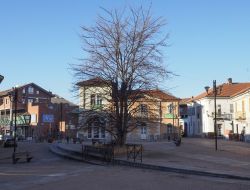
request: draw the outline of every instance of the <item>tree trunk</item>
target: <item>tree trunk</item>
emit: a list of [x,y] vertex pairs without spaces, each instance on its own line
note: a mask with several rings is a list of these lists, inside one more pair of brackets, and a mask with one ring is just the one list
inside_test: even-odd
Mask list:
[[126,136],[127,134],[123,132],[124,133],[118,134],[117,143],[121,148],[126,142]]

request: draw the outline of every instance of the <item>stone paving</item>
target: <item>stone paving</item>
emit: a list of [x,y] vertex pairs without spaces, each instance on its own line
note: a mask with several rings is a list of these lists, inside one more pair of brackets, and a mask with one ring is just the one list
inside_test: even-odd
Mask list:
[[[217,190],[250,190],[250,181],[221,178],[187,175],[179,173],[173,173],[127,167],[112,165],[99,166],[70,160],[59,157],[53,154],[49,150],[50,143],[37,143],[19,142],[17,151],[29,150],[34,157],[30,163],[20,162],[13,164],[10,157],[14,148],[0,148],[0,158],[5,158],[0,160],[0,189],[7,190],[26,190],[33,189],[40,190],[57,189],[64,190],[71,189],[78,190],[87,189],[100,190],[98,189],[109,190],[116,189],[123,190],[127,190],[131,189],[136,190],[166,189],[177,190],[181,189],[186,190],[198,190],[202,189]],[[224,147],[220,151],[215,153],[213,149],[213,141],[201,139],[183,139],[183,143],[181,147],[176,147],[171,143],[167,142],[147,143],[143,143],[145,148],[144,157],[143,162],[147,162],[152,161],[159,164],[168,163],[178,163],[178,166],[185,166],[187,162],[181,163],[187,159],[195,161],[195,159],[189,159],[190,155],[199,156],[198,160],[203,157],[210,156],[209,158],[224,158],[225,155],[230,157],[226,158],[234,161],[234,164],[248,162],[248,155],[249,144],[233,142],[226,143],[228,141],[218,142]],[[80,150],[81,144],[62,144],[60,145],[70,149]],[[191,151],[198,151],[196,152],[188,153]],[[205,146],[207,150],[203,150]],[[195,146],[198,142],[199,145]]]
[[[183,138],[181,146],[177,147],[171,142],[142,142],[144,148],[143,157],[143,163],[148,164],[160,166],[170,167],[193,170],[199,171],[203,171],[221,174],[227,174],[239,176],[250,177],[250,144],[248,143],[239,142],[222,140],[218,140],[218,149],[219,150],[215,151],[214,144],[214,140],[210,139],[192,138]],[[78,144],[63,144],[59,145],[67,149],[72,149],[80,151],[82,145]],[[126,155],[115,158],[126,160]]]

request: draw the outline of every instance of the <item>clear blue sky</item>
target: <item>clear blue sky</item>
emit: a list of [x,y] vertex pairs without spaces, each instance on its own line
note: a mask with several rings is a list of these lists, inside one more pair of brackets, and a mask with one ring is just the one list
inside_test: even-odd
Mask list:
[[[83,57],[79,35],[81,31],[80,26],[94,24],[97,14],[101,12],[100,7],[108,8],[121,8],[125,5],[149,5],[151,1],[135,0],[69,0],[0,0],[0,73],[6,77],[0,86],[0,90],[4,90],[16,85],[20,85],[33,82],[48,90],[74,102],[78,102],[70,91],[73,79],[68,68],[70,63],[79,63],[77,59]],[[170,35],[169,42],[172,45],[165,50],[165,61],[171,71],[179,75],[167,81],[164,87],[178,97],[188,97],[199,94],[206,85],[212,85],[212,80],[216,79],[219,83],[224,82],[227,78],[232,77],[234,81],[243,82],[250,81],[250,0],[152,0],[152,12],[156,17],[162,16],[167,20],[168,24],[165,29]]]

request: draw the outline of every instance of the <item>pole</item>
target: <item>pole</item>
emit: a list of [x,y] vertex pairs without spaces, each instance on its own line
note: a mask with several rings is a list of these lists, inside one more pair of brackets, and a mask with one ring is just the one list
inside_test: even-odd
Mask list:
[[216,99],[217,93],[216,84],[216,80],[214,80],[213,83],[214,99],[214,114],[215,112],[214,119],[214,128],[215,142],[215,149],[217,152],[217,112]]
[[16,121],[17,123],[17,106],[18,94],[17,92],[18,90],[15,86],[14,91],[14,106],[15,104],[14,111],[15,115],[14,122],[14,150],[13,154],[15,155],[16,149],[16,137],[17,125]]
[[172,124],[173,122],[172,128],[172,132],[173,134],[174,124],[174,103],[172,101],[172,121],[173,119]]
[[60,141],[62,138],[62,127],[63,113],[63,105],[64,104],[60,103],[60,122],[61,120],[60,124],[59,135],[60,133],[59,137],[60,135]]

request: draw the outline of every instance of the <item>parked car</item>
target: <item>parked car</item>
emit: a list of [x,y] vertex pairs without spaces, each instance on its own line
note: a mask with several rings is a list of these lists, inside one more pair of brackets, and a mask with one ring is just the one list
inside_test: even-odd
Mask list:
[[14,138],[11,136],[4,136],[3,143],[3,147],[12,147],[17,146],[17,143],[14,142]]

